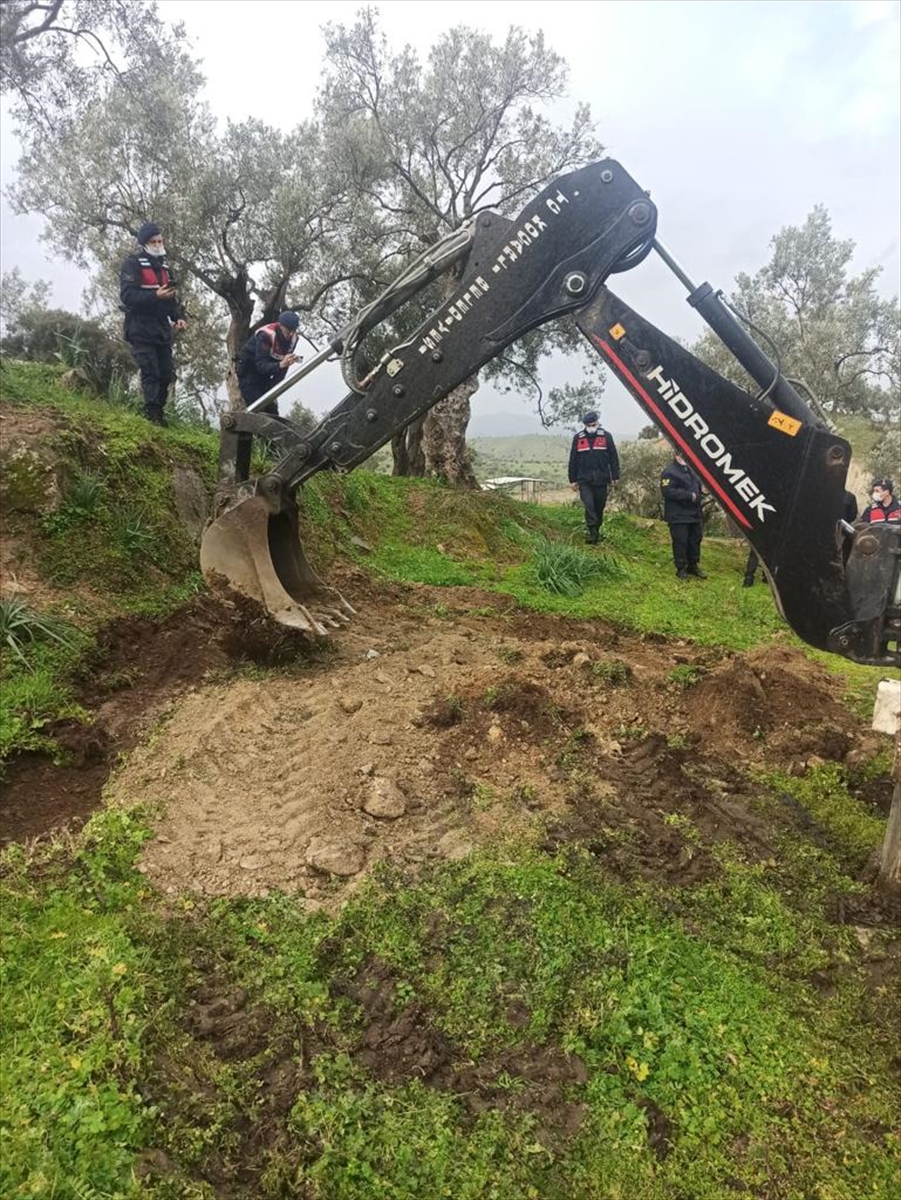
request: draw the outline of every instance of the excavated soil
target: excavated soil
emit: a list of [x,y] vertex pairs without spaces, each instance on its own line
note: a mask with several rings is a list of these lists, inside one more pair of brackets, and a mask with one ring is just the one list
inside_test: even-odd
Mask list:
[[[140,867],[163,891],[206,895],[264,895],[274,889],[300,892],[308,906],[336,906],[380,860],[414,872],[427,860],[462,857],[479,844],[510,833],[529,837],[549,850],[578,839],[621,878],[651,878],[681,885],[710,877],[718,869],[708,847],[723,839],[737,839],[751,858],[772,856],[771,827],[754,812],[746,768],[754,763],[798,769],[811,757],[841,760],[866,734],[838,700],[836,679],[798,652],[778,646],[732,656],[666,639],[636,636],[600,622],[574,622],[520,612],[511,601],[474,590],[374,584],[361,573],[348,571],[341,585],[359,611],[352,625],[313,652],[249,610],[204,597],[160,624],[130,619],[108,625],[82,682],[80,700],[94,715],[93,724],[58,730],[72,757],[62,768],[28,755],[10,766],[3,791],[4,837],[17,840],[89,814],[104,787],[110,803],[151,802],[162,814]],[[240,659],[284,670],[234,673]]]
[[97,806],[113,765],[121,754],[130,750],[180,695],[202,685],[205,678],[242,660],[269,665],[297,654],[304,644],[260,619],[255,609],[226,605],[204,597],[162,621],[130,617],[113,621],[98,634],[96,649],[76,685],[76,699],[92,716],[89,724],[68,720],[46,728],[64,752],[60,764],[43,754],[24,754],[6,766],[0,795],[0,828],[3,842],[20,841],[65,825],[76,828]]
[[[645,877],[682,884],[706,878],[718,869],[706,847],[722,839],[737,838],[751,857],[770,858],[772,831],[754,811],[745,768],[751,764],[802,766],[808,757],[842,759],[864,732],[837,700],[835,679],[798,652],[779,647],[734,657],[664,639],[641,638],[597,622],[573,622],[521,613],[508,600],[469,590],[373,584],[355,573],[342,583],[360,613],[350,628],[336,635],[328,651],[263,678],[201,678],[232,659],[242,627],[232,619],[223,634],[220,611],[200,604],[190,619],[210,622],[204,636],[186,622],[184,656],[173,654],[183,692],[151,739],[138,744],[106,789],[111,803],[151,802],[163,812],[141,868],[164,892],[263,896],[275,888],[300,892],[309,907],[338,905],[378,861],[414,872],[428,860],[462,857],[479,844],[510,833],[529,837],[549,849],[579,839],[622,878]],[[669,677],[676,667],[690,668],[699,681],[687,688]],[[146,698],[134,693],[130,710],[147,713]],[[106,710],[102,719],[112,727],[117,715]]]

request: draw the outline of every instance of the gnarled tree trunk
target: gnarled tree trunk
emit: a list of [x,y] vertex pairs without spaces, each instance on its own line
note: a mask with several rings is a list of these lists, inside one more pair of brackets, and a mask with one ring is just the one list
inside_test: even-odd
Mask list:
[[246,272],[242,270],[231,277],[227,276],[219,280],[215,290],[227,303],[230,315],[230,322],[226,337],[228,360],[226,383],[229,410],[234,411],[244,408],[237,379],[236,360],[250,335],[254,304],[254,299],[250,292],[250,281]]
[[423,477],[426,473],[425,457],[422,449],[423,427],[423,417],[415,420],[403,430],[392,437],[391,444],[393,459],[392,474],[396,476],[406,476]]
[[424,421],[422,442],[427,472],[445,481],[453,487],[474,489],[478,487],[466,447],[466,431],[470,418],[470,399],[479,388],[479,376],[474,375],[453,390],[428,413]]

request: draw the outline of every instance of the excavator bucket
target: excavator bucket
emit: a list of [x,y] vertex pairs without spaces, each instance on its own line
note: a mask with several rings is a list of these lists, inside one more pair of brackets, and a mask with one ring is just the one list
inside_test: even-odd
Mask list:
[[262,605],[278,623],[314,635],[322,636],[348,622],[355,611],[337,591],[323,584],[307,561],[300,538],[296,506],[291,504],[275,514],[262,496],[253,495],[238,500],[207,527],[202,540],[200,557],[202,574],[212,590],[236,593]]

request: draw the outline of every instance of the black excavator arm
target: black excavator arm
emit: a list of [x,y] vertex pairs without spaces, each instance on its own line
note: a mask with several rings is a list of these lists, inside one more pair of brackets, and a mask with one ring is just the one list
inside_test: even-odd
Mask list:
[[[781,613],[804,642],[863,663],[886,665],[899,662],[901,527],[847,526],[841,518],[851,448],[814,413],[707,283],[696,287],[656,238],[657,212],[649,197],[615,160],[603,160],[560,178],[529,203],[515,221],[485,212],[422,258],[302,371],[261,399],[260,405],[295,383],[330,353],[342,353],[350,393],[315,429],[304,435],[289,423],[254,411],[226,414],[222,419],[221,490],[216,518],[204,534],[201,556],[205,576],[261,601],[279,621],[321,633],[353,611],[343,598],[321,585],[303,557],[297,525],[296,490],[321,469],[350,471],[528,331],[568,314],[662,433],[680,449],[765,564]],[[635,266],[655,249],[689,291],[688,299],[759,386],[754,395],[728,382],[618,299],[605,285],[610,276]],[[355,354],[367,332],[451,266],[458,270],[459,284],[454,292],[405,343],[394,347],[364,379],[355,378]],[[282,456],[265,476],[250,478],[250,449],[255,434],[278,444]]]

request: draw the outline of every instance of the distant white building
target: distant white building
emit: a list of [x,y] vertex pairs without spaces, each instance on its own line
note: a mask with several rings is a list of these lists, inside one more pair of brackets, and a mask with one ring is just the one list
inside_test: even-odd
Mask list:
[[532,477],[512,476],[505,476],[481,481],[481,487],[486,490],[501,490],[523,501],[538,502],[541,492],[554,488],[554,484],[542,479]]

